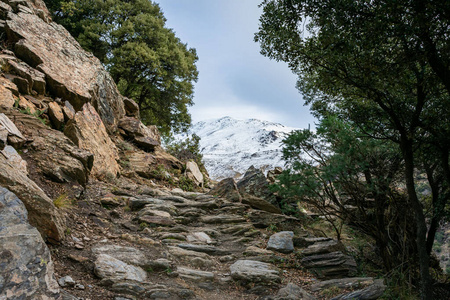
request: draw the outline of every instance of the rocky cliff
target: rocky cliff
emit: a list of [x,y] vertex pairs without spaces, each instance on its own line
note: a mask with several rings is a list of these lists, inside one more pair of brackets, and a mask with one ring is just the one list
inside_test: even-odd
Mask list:
[[42,0],[1,0],[0,5],[0,67],[0,299],[258,299],[325,299],[323,291],[332,286],[336,295],[354,291],[351,297],[374,300],[385,290],[382,281],[371,278],[356,278],[356,261],[342,244],[329,238],[317,238],[303,228],[299,219],[281,214],[275,196],[269,192],[264,174],[252,167],[237,184],[231,177],[210,191],[188,192],[173,187],[177,184],[186,187],[201,185],[202,178],[192,163],[185,164],[163,151],[157,129],[153,126],[145,126],[139,119],[139,109],[134,101],[121,96],[115,84],[98,59],[83,50],[64,28],[54,23]]

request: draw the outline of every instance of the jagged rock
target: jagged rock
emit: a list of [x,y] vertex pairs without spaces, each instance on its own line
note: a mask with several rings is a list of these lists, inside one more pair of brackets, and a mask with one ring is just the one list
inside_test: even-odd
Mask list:
[[150,225],[170,226],[174,225],[176,223],[170,218],[162,216],[157,216],[143,215],[138,217],[139,222],[143,222]]
[[245,204],[249,205],[254,208],[266,211],[271,213],[280,214],[282,213],[281,209],[265,200],[261,198],[254,196],[246,194],[242,194],[242,203]]
[[288,284],[279,290],[276,295],[274,299],[275,300],[296,300],[300,299],[305,300],[315,300],[316,298],[311,295],[301,288],[295,284],[291,283],[288,283]]
[[102,121],[92,105],[88,103],[83,106],[82,110],[77,112],[74,118],[67,123],[64,130],[64,134],[70,138],[79,148],[91,151],[94,156],[94,161],[92,169],[92,175],[101,178],[101,177],[110,176],[115,177],[119,171],[119,166],[117,162],[118,156],[117,148],[111,140],[107,133]]
[[299,237],[295,236],[293,240],[295,248],[296,247],[300,247],[302,248],[307,247],[314,244],[315,243],[329,241],[333,239],[326,237]]
[[138,119],[140,118],[140,112],[138,104],[133,100],[129,98],[125,97],[123,98],[126,115],[126,116],[131,117]]
[[198,257],[206,259],[210,257],[209,255],[203,252],[200,252],[183,249],[179,247],[169,246],[168,249],[169,253],[174,256],[176,257],[183,258],[190,257],[190,258],[194,257]]
[[65,120],[63,112],[60,106],[55,102],[52,102],[48,103],[48,112],[50,119],[55,127],[56,129],[60,129],[64,123]]
[[186,164],[186,172],[187,176],[193,180],[198,186],[202,186],[203,184],[203,179],[204,181],[203,175],[200,170],[197,164],[193,161],[188,161]]
[[332,287],[335,287],[343,289],[353,288],[358,287],[362,287],[366,286],[371,285],[374,283],[374,278],[370,277],[355,277],[351,278],[344,278],[334,279],[318,282],[311,285],[311,291],[315,292]]
[[10,91],[13,95],[14,96],[18,97],[19,96],[19,92],[18,88],[14,83],[7,79],[1,76],[0,77],[0,85],[1,87],[6,89]]
[[92,248],[92,252],[97,256],[101,254],[106,254],[126,263],[137,266],[145,267],[145,266],[149,265],[149,261],[143,252],[137,249],[132,247],[128,247],[117,245],[103,245],[99,244]]
[[268,242],[267,247],[268,250],[272,250],[283,253],[290,253],[294,251],[293,240],[294,233],[291,231],[284,231],[273,234],[270,238]]
[[255,168],[255,167],[251,166],[246,172],[244,176],[237,184],[238,189],[241,195],[247,194],[261,198],[275,205],[276,201],[275,196],[270,192],[269,188],[269,184],[264,174],[261,170]]
[[208,235],[204,232],[196,232],[189,234],[186,238],[188,242],[200,242],[210,244],[213,242],[210,236]]
[[6,129],[8,132],[8,137],[7,139],[8,143],[17,148],[20,148],[26,141],[26,139],[18,129],[16,126],[4,113],[0,113],[0,128]]
[[315,255],[334,252],[337,251],[344,251],[345,247],[341,242],[333,240],[328,240],[330,241],[325,241],[317,242],[309,246],[305,249],[302,252],[303,255],[307,256],[311,255]]
[[307,256],[301,260],[301,264],[317,275],[318,278],[335,278],[350,277],[356,274],[356,262],[353,257],[346,255],[339,251],[330,253]]
[[214,186],[214,188],[209,191],[208,194],[213,195],[220,197],[225,198],[230,201],[235,202],[241,202],[242,198],[237,187],[235,180],[232,178],[228,178],[224,179]]
[[59,295],[59,289],[53,273],[53,263],[51,259],[50,252],[38,231],[27,222],[27,212],[22,202],[12,193],[4,188],[0,187],[0,270],[0,299],[56,299]]
[[269,213],[269,212],[258,210],[251,210],[248,214],[248,216],[250,220],[256,228],[265,228],[269,226],[270,225],[275,225],[285,223],[285,224],[290,222],[294,223],[299,222],[297,218],[280,214]]
[[11,108],[13,107],[15,103],[15,99],[12,92],[8,89],[2,85],[0,85],[0,107],[5,108]]
[[[52,22],[48,24],[37,15],[20,12],[16,14],[10,13],[6,22],[6,32],[9,40],[15,43],[15,54],[27,64],[45,74],[48,88],[53,95],[69,100],[76,110],[80,110],[85,103],[90,102],[97,110],[109,132],[114,132],[118,121],[125,113],[122,97],[118,91],[115,84],[98,59],[91,54],[83,50],[75,40],[62,26]],[[41,45],[53,45],[50,47],[45,47]]]
[[134,197],[128,199],[128,206],[129,206],[131,210],[139,210],[145,207],[146,205],[151,204],[164,204],[164,201],[159,199],[153,198],[134,198]]
[[135,144],[143,150],[152,151],[156,148],[155,147],[161,144],[157,141],[160,139],[159,135],[155,136],[154,133],[139,120],[135,118],[129,117],[123,117],[119,122],[119,128],[123,129],[125,133],[125,137],[132,139]]
[[90,152],[79,148],[60,131],[53,130],[39,121],[36,117],[12,111],[8,114],[14,119],[17,125],[29,139],[33,141],[30,145],[30,151],[28,151],[27,156],[31,157],[33,162],[37,166],[36,171],[46,177],[58,182],[77,182],[82,185],[86,184],[89,178],[90,170],[92,169],[94,157]]
[[273,284],[282,281],[279,275],[280,271],[278,269],[267,263],[257,261],[245,260],[239,260],[230,266],[231,275],[234,280],[239,281],[246,283],[254,283]]
[[8,189],[20,197],[28,211],[28,216],[30,224],[36,227],[39,231],[44,239],[54,242],[58,242],[63,239],[65,226],[61,215],[58,211],[49,197],[38,187],[36,183],[31,180],[23,173],[17,170],[15,166],[10,164],[3,155],[0,155],[0,185]]
[[62,106],[62,111],[64,115],[64,120],[67,121],[68,121],[74,118],[76,112],[75,111],[73,107],[70,103],[71,102],[65,101],[64,104],[63,108]]
[[22,159],[22,158],[15,149],[11,146],[7,145],[0,153],[4,155],[9,163],[14,166],[18,171],[22,172],[26,175],[28,175],[27,165],[26,161]]
[[269,256],[273,254],[273,252],[269,250],[264,249],[253,246],[248,246],[244,252],[244,255],[251,256],[259,256],[264,255]]
[[24,78],[15,75],[9,74],[5,74],[4,76],[14,84],[17,86],[18,90],[21,94],[30,94],[31,92],[31,88],[28,81]]
[[350,300],[354,299],[363,300],[375,300],[382,296],[383,295],[385,290],[386,290],[386,287],[383,282],[383,279],[377,279],[373,284],[363,289],[362,289],[346,294],[335,297],[331,300]]
[[153,261],[149,261],[148,263],[148,267],[149,267],[154,271],[162,271],[170,269],[172,265],[171,261],[163,258],[161,258]]
[[2,126],[4,125],[0,125],[0,150],[3,150],[6,146],[7,144],[8,132],[5,127]]
[[165,211],[156,210],[151,207],[146,207],[146,208],[141,211],[140,210],[139,217],[144,216],[154,216],[161,217],[169,219],[171,218],[171,214]]
[[208,281],[213,281],[214,279],[214,273],[210,272],[196,270],[183,267],[178,267],[177,270],[178,273],[181,278],[193,281],[201,282]]
[[139,282],[143,282],[146,280],[147,276],[146,272],[142,268],[130,265],[109,255],[105,254],[99,254],[95,262],[94,271],[97,276],[102,279],[105,279],[112,282],[116,282],[124,280],[130,280]]
[[18,104],[19,108],[28,113],[33,115],[36,113],[37,109],[37,107],[31,102],[21,95],[20,94]]
[[[137,282],[127,281],[121,281],[123,282],[119,282],[113,283],[109,289],[110,290],[114,292],[123,294],[132,295],[138,296],[144,294],[146,290],[145,286],[142,284]],[[131,299],[129,298],[123,298],[121,296],[120,299]],[[117,300],[119,297],[115,297],[115,300]],[[134,296],[133,299],[135,299]]]
[[39,94],[44,95],[46,86],[45,75],[41,72],[31,67],[24,62],[17,62],[13,60],[8,60],[8,63],[11,67],[13,73],[27,80],[30,88],[34,90]]

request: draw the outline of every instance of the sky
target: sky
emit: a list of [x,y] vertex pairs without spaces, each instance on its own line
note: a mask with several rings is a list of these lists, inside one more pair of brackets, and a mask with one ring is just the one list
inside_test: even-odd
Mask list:
[[299,128],[307,128],[309,124],[313,127],[315,120],[309,111],[296,87],[296,77],[284,62],[277,62],[261,55],[259,43],[254,42],[254,34],[258,31],[259,21],[262,10],[258,6],[263,0],[155,0],[160,6],[167,20],[166,26],[173,29],[177,37],[191,48],[196,48],[199,59],[197,66],[199,73],[199,81],[195,84],[194,105],[189,109],[194,123],[199,121],[227,116],[237,119],[248,119],[253,118],[280,123],[287,126]]

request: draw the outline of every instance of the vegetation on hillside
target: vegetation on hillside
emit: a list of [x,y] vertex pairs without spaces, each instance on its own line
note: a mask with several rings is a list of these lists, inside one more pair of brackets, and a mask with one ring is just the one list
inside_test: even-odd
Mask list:
[[[306,131],[294,133],[286,141],[285,155],[291,168],[285,172],[279,189],[293,201],[307,201],[334,213],[375,238],[387,271],[395,269],[403,272],[410,271],[408,275],[418,280],[422,299],[432,299],[432,280],[429,272],[430,256],[437,228],[444,217],[449,215],[450,177],[449,155],[450,151],[450,37],[449,33],[450,3],[443,1],[390,0],[370,1],[328,0],[323,1],[301,0],[265,0],[262,5],[264,11],[260,21],[260,29],[254,39],[261,43],[262,54],[274,59],[287,62],[294,73],[299,76],[298,87],[320,122],[317,133]],[[425,195],[417,192],[418,174],[424,174],[431,194]],[[352,200],[355,211],[350,213],[345,201]],[[421,271],[415,277],[414,265]]]
[[54,20],[65,27],[77,40],[83,48],[91,52],[100,59],[112,76],[124,96],[131,98],[139,105],[142,121],[146,124],[154,124],[158,126],[161,132],[167,134],[170,130],[179,131],[186,131],[191,123],[191,118],[187,108],[193,104],[194,83],[198,77],[198,72],[195,64],[198,59],[195,49],[189,48],[176,37],[174,31],[166,27],[166,20],[158,4],[147,0],[135,0],[131,1],[117,0],[102,1],[98,0],[45,0],[46,4],[52,13]]

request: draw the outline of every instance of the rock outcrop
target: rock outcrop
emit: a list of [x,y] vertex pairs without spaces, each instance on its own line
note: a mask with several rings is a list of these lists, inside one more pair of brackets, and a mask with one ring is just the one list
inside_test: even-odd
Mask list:
[[0,187],[0,286],[0,299],[59,299],[59,287],[54,277],[53,264],[50,253],[39,232],[28,223],[27,218],[27,212],[22,202],[12,193],[4,188]]

